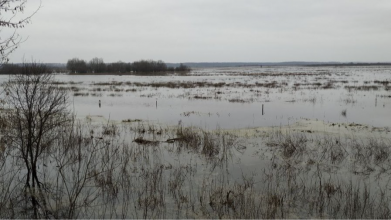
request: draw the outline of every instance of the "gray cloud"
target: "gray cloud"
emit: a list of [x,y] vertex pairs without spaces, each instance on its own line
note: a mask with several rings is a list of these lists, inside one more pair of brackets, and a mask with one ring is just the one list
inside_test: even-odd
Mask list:
[[[364,0],[335,0],[321,1],[303,0],[291,1],[275,0],[271,1],[259,0],[236,1],[230,0],[149,0],[104,0],[42,0],[42,7],[34,17],[31,24],[18,32],[29,39],[11,56],[11,61],[20,62],[23,56],[32,57],[43,62],[66,62],[68,58],[77,57],[88,60],[96,56],[101,57],[107,62],[122,60],[131,61],[142,59],[161,59],[167,62],[204,61],[334,61],[390,61],[391,50],[391,28],[389,24],[391,17],[391,1],[385,0],[368,1]],[[28,5],[30,10],[35,10],[38,0]]]

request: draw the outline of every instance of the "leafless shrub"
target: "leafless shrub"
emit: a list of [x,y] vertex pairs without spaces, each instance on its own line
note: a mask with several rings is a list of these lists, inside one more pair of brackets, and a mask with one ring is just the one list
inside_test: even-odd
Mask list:
[[49,74],[41,74],[42,69],[40,64],[33,63],[31,64],[24,64],[22,68],[23,71],[21,75],[14,75],[12,79],[4,85],[5,90],[7,94],[6,101],[12,110],[8,112],[7,118],[10,122],[5,137],[11,148],[16,150],[12,151],[13,156],[22,158],[24,165],[18,165],[20,169],[27,173],[24,180],[26,201],[31,200],[30,204],[26,204],[25,208],[28,213],[25,214],[34,218],[50,217],[51,213],[48,210],[48,201],[45,197],[45,184],[40,177],[37,163],[45,152],[50,152],[55,146],[55,142],[58,137],[58,131],[63,126],[70,122],[69,113],[67,109],[67,95],[66,91],[57,89],[52,83],[52,76]]
[[288,158],[292,157],[295,153],[301,153],[306,146],[306,144],[307,140],[305,135],[297,134],[295,135],[285,135],[283,136],[283,140],[280,144],[284,156]]
[[138,197],[137,201],[138,205],[138,208],[142,210],[143,214],[142,215],[143,218],[148,218],[155,215],[155,212],[161,212],[165,205],[164,187],[163,176],[163,167],[159,166],[156,166],[150,169],[143,169],[140,175],[141,184],[137,191]]
[[386,162],[388,159],[390,155],[389,145],[390,143],[387,144],[387,143],[380,139],[378,139],[370,138],[368,144],[368,148],[370,148],[373,152],[373,160],[374,164],[379,165],[380,165]]
[[114,136],[118,134],[118,128],[115,124],[111,123],[111,124],[104,125],[102,128],[102,134],[105,135]]
[[207,132],[203,132],[203,136],[201,146],[201,153],[209,157],[213,157],[219,154],[220,149],[220,145],[217,143],[216,143],[214,138],[211,134]]
[[169,142],[174,141],[178,141],[179,145],[179,148],[183,147],[187,149],[191,149],[195,151],[197,151],[200,149],[201,145],[201,140],[200,131],[194,128],[184,128],[181,126],[179,126],[177,130],[177,137],[178,138],[166,140]]

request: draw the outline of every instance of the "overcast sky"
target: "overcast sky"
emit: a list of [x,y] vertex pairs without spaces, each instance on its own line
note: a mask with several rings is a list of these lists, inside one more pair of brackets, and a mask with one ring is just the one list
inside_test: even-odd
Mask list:
[[[166,62],[270,62],[293,61],[330,61],[391,62],[391,0],[385,0],[176,0],[42,0],[40,10],[32,17],[32,23],[17,32],[27,40],[11,56],[11,62],[21,62],[23,58],[32,59],[42,62],[55,62],[66,63],[69,58],[77,57],[88,61],[95,57],[100,57],[106,62],[124,61],[129,62],[142,59],[162,60]],[[26,7],[25,15],[37,9],[39,0],[30,0]]]

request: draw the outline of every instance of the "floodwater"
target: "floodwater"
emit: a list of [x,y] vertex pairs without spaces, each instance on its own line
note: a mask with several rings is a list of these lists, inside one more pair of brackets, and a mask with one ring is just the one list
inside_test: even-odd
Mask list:
[[[91,206],[80,212],[80,218],[273,218],[388,218],[391,214],[388,200],[391,165],[390,139],[378,138],[389,135],[389,128],[377,133],[367,127],[369,138],[363,138],[349,128],[362,128],[361,124],[377,127],[389,127],[391,123],[391,67],[246,67],[194,69],[187,76],[69,75],[62,74],[56,75],[57,85],[70,91],[70,109],[81,119],[89,118],[82,129],[82,148],[69,154],[55,154],[43,159],[44,165],[39,169],[45,181],[54,184],[60,165],[64,171],[64,183],[73,182],[74,164],[60,164],[74,158],[81,158],[79,162],[88,175],[95,173],[81,195],[91,195]],[[335,128],[349,132],[348,136],[304,130],[291,130],[283,127],[305,118],[309,121],[324,121],[328,130],[335,129],[333,123],[341,123]],[[218,128],[228,129],[260,127],[281,126],[260,132],[252,137],[242,136]],[[138,123],[114,123],[88,124],[100,118],[118,121],[129,121]],[[12,165],[0,171],[0,175],[3,179],[6,173],[18,172]],[[90,186],[103,189],[91,193]],[[7,81],[9,76],[0,76],[0,81]],[[9,163],[14,162],[13,157],[8,157]],[[85,202],[80,195],[80,205]],[[86,164],[87,158],[94,158]],[[67,194],[62,194],[65,201]]]
[[376,66],[376,67],[248,67],[195,69],[187,76],[149,76],[107,75],[88,76],[76,75],[57,75],[56,79],[60,81],[73,84],[64,86],[72,87],[71,101],[71,107],[78,117],[85,117],[89,115],[98,115],[113,120],[139,119],[174,125],[180,121],[187,126],[192,125],[206,129],[223,128],[238,128],[287,125],[303,118],[318,119],[327,122],[343,122],[363,124],[382,127],[391,125],[391,67]]

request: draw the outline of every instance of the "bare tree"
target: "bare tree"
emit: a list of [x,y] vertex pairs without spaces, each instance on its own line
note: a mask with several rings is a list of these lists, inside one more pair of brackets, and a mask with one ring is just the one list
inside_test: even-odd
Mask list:
[[[102,216],[109,216],[114,212],[106,213],[105,208],[103,213],[96,214],[97,207],[107,207],[107,200],[114,201],[118,194],[117,177],[115,170],[123,169],[121,149],[122,144],[115,142],[116,136],[114,127],[108,128],[99,135],[100,139],[91,137],[91,129],[77,122],[68,108],[68,91],[61,88],[55,82],[52,75],[46,73],[44,64],[23,64],[21,74],[11,75],[8,82],[4,83],[5,102],[4,107],[8,109],[0,114],[0,218],[70,218]],[[110,204],[114,207],[114,203]]]
[[87,68],[87,64],[84,60],[76,58],[72,58],[74,59],[69,59],[67,62],[67,68],[70,72],[71,73],[87,73],[88,67]]
[[10,79],[5,85],[5,90],[6,94],[5,101],[10,109],[7,116],[8,118],[7,132],[5,134],[5,139],[12,152],[12,156],[22,161],[21,167],[25,176],[23,177],[24,183],[24,191],[25,201],[29,201],[32,203],[26,205],[26,210],[32,210],[32,218],[50,218],[44,193],[46,187],[39,175],[39,165],[44,166],[40,162],[44,153],[51,151],[60,133],[58,130],[71,121],[69,112],[67,106],[67,92],[53,85],[52,75],[44,73],[45,65],[34,64],[24,64],[22,70],[22,74],[14,75]]
[[[25,9],[25,6],[28,0],[0,0],[0,64],[8,62],[8,57],[19,45],[22,41],[22,38],[16,32],[16,30],[25,27],[25,25],[29,23],[31,18],[38,10],[38,9],[32,14],[25,17],[21,17],[16,15],[23,13]],[[10,29],[7,30],[8,34],[3,35],[2,33],[5,29]]]
[[91,72],[94,73],[101,73],[105,71],[106,69],[106,65],[103,60],[102,58],[98,58],[96,57],[92,59],[91,60],[89,63],[89,67]]

